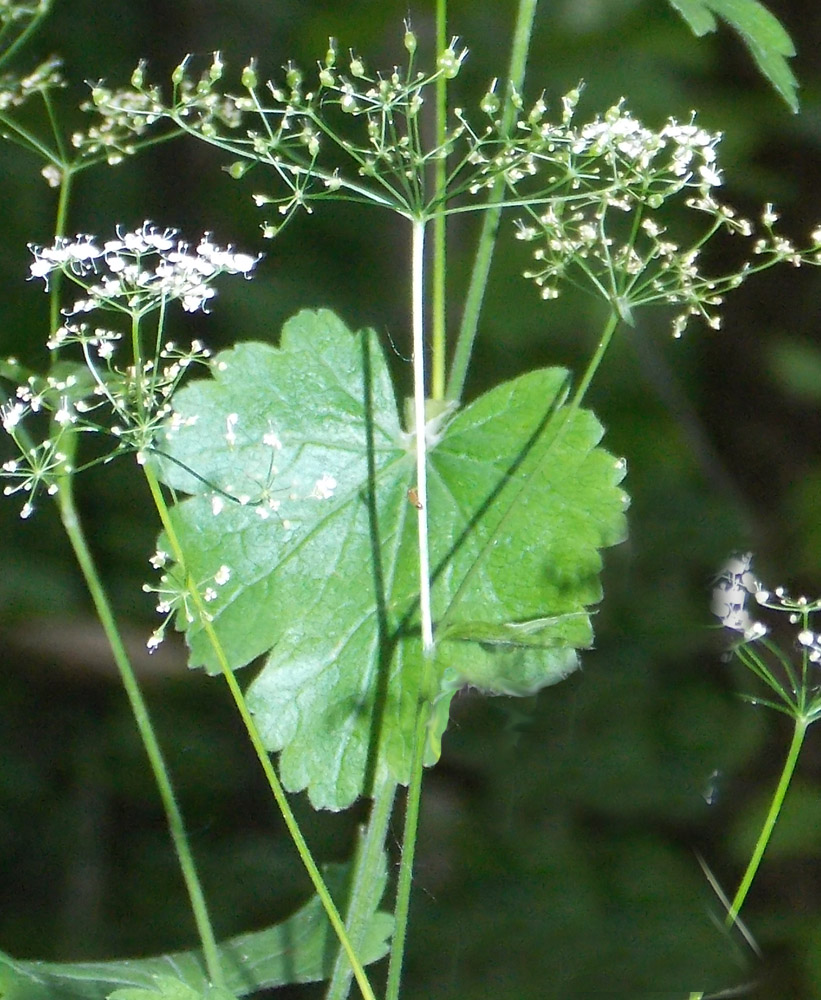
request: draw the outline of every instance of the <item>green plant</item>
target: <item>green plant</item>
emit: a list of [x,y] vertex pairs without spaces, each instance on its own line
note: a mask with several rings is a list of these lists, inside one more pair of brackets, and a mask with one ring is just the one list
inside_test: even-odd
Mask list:
[[[22,515],[32,515],[42,493],[52,495],[115,654],[165,807],[201,939],[205,975],[191,955],[91,969],[86,995],[132,1000],[138,995],[222,997],[292,981],[329,978],[328,997],[347,996],[353,976],[363,997],[375,996],[365,967],[391,950],[386,997],[399,996],[423,770],[439,760],[451,699],[465,685],[493,694],[527,696],[568,676],[592,641],[591,609],[600,599],[601,550],[625,537],[624,463],[599,446],[604,429],[582,402],[615,334],[645,304],[671,307],[676,337],[695,315],[717,328],[723,295],[774,263],[819,263],[819,230],[801,250],[775,232],[776,212],[766,207],[759,230],[719,200],[718,137],[690,120],[649,129],[620,104],[579,123],[580,89],[569,92],[553,117],[544,98],[525,103],[523,79],[535,3],[520,3],[507,86],[494,80],[471,115],[451,99],[467,50],[447,38],[442,4],[434,69],[417,69],[418,38],[405,26],[406,65],[379,74],[331,44],[314,77],[289,64],[284,81],[261,85],[256,63],[247,64],[235,89],[223,89],[224,65],[219,53],[198,73],[187,59],[173,72],[168,99],[140,64],[127,88],[91,90],[92,127],[75,135],[69,157],[57,131],[50,148],[5,114],[6,129],[45,158],[47,177],[59,190],[54,245],[33,248],[32,277],[46,280],[50,293],[52,369],[40,376],[10,359],[0,371],[16,388],[2,410],[2,424],[18,453],[3,465],[7,495],[23,495]],[[307,936],[278,964],[268,954],[294,925],[217,946],[168,773],[77,515],[72,482],[78,471],[133,453],[156,508],[161,534],[152,564],[161,577],[151,586],[163,621],[148,643],[155,648],[171,623],[186,633],[191,665],[223,676],[317,894],[297,917]],[[414,389],[404,410],[373,331],[352,332],[328,311],[302,312],[285,325],[279,346],[244,342],[213,357],[199,341],[182,348],[165,340],[168,311],[206,312],[222,273],[250,277],[260,258],[202,237],[195,246],[150,223],[105,239],[66,235],[71,180],[78,171],[186,133],[227,152],[232,177],[262,179],[254,200],[275,215],[262,223],[265,238],[324,200],[343,200],[394,212],[410,243]],[[578,380],[559,367],[529,372],[464,405],[462,397],[501,212],[514,215],[516,237],[535,248],[527,275],[549,300],[569,281],[605,303],[598,346]],[[342,810],[364,795],[373,800],[371,816],[349,874],[347,894],[315,862],[284,793],[304,790],[316,808]],[[476,260],[449,368],[447,347],[445,221],[466,212],[484,215]],[[378,910],[386,881],[385,836],[399,786],[409,787],[394,915]],[[9,961],[0,974],[4,991],[72,995],[71,972],[45,968],[36,984],[31,967]],[[720,236],[754,240],[748,260],[722,276],[704,272],[700,255],[708,241]],[[11,94],[41,94],[48,112],[57,69],[51,64]],[[245,692],[234,673],[264,653],[267,662]],[[786,68],[775,44],[753,33],[768,66]],[[684,211],[703,220],[700,234],[672,235]],[[9,7],[32,26],[47,8]],[[435,107],[434,140],[426,144],[423,116]],[[181,384],[195,366],[206,366],[210,377]],[[240,976],[231,970],[239,952],[251,955]],[[341,942],[337,958],[326,959],[331,933]],[[425,272],[428,243],[433,245],[432,277]],[[269,753],[280,752],[278,776]]]

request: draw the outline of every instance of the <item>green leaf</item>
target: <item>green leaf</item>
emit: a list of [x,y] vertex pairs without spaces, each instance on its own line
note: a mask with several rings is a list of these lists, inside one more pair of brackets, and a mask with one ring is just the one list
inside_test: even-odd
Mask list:
[[129,987],[116,990],[109,995],[108,1000],[202,1000],[234,1000],[233,995],[220,988],[210,987],[203,992],[192,988],[178,979],[170,976],[157,975],[151,987]]
[[794,113],[798,112],[797,81],[786,60],[795,56],[795,48],[789,35],[778,19],[758,0],[669,0],[672,6],[677,9],[697,37],[716,30],[715,14],[731,25],[739,34],[747,46],[760,70],[772,84]]
[[[209,983],[201,950],[191,950],[149,958],[80,963],[53,963],[15,960],[0,953],[0,999],[5,1000],[105,1000],[115,990],[116,1000],[147,1000],[158,995],[166,1000],[223,1000],[226,991],[216,991]],[[219,946],[219,955],[229,995],[243,996],[264,989],[290,984],[318,981],[331,976],[338,943],[316,895],[290,918],[265,930],[237,936]],[[366,966],[386,955],[393,922],[391,915],[377,910],[387,878],[385,869],[373,903],[374,913],[359,955]],[[343,898],[348,866],[333,865],[324,874],[336,898]]]
[[[416,510],[407,493],[415,483],[413,440],[402,432],[384,359],[372,330],[353,335],[331,313],[302,313],[285,325],[280,348],[246,343],[218,357],[213,380],[196,383],[176,396],[177,429],[161,447],[175,462],[160,461],[161,474],[178,489],[199,493],[175,506],[172,517],[193,579],[205,583],[226,563],[232,576],[209,606],[214,627],[234,669],[269,649],[269,657],[247,695],[267,748],[280,751],[281,778],[291,791],[307,788],[314,806],[343,809],[362,793],[368,776],[407,782],[418,698],[433,699],[453,686],[470,683],[489,691],[526,694],[561,679],[577,666],[576,650],[591,643],[588,607],[600,599],[600,548],[618,542],[624,535],[623,465],[597,446],[603,430],[591,413],[563,409],[568,374],[559,368],[536,371],[496,388],[438,427],[429,457],[428,511],[440,677],[431,691],[420,692],[422,664],[418,619]],[[216,658],[201,624],[179,617],[191,648],[191,664],[217,672]],[[226,502],[203,481],[249,502]],[[274,517],[260,502],[270,496],[282,501]],[[336,482],[332,496],[322,499],[322,483]]]

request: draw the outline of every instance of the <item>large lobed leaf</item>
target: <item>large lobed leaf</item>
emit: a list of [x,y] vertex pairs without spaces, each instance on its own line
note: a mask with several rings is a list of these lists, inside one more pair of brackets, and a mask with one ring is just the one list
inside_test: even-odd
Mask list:
[[[577,650],[591,644],[589,606],[600,600],[600,548],[618,542],[624,535],[623,465],[597,446],[603,431],[591,413],[562,407],[568,374],[559,368],[536,371],[499,386],[437,428],[431,428],[428,505],[439,677],[437,690],[421,693],[422,663],[419,639],[416,510],[407,493],[414,484],[413,437],[402,432],[384,359],[372,330],[353,335],[329,312],[303,312],[285,325],[280,347],[245,343],[219,356],[212,380],[194,383],[176,396],[177,428],[160,447],[173,461],[159,460],[160,472],[172,487],[195,495],[176,504],[172,513],[193,579],[205,582],[227,563],[232,576],[210,606],[214,627],[234,670],[266,651],[268,657],[247,695],[268,749],[279,751],[282,779],[290,790],[306,789],[315,806],[343,809],[383,774],[406,782],[419,697],[441,696],[428,757],[435,757],[453,691],[466,683],[496,693],[527,694],[560,680],[577,666]],[[217,660],[201,624],[181,618],[191,650],[191,665],[217,672]],[[245,502],[224,501],[214,487]]]

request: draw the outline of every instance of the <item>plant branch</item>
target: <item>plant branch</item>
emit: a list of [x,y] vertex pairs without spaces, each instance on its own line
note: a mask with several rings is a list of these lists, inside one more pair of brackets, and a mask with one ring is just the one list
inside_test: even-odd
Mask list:
[[352,968],[364,1000],[376,1000],[362,965],[352,945],[342,919],[299,826],[282,785],[271,762],[270,757],[211,621],[196,583],[187,573],[183,549],[175,530],[157,478],[152,469],[146,465],[143,470],[173,556],[185,575],[187,588],[213,650],[281,814],[298,853]]
[[424,317],[424,276],[425,220],[416,220],[413,224],[412,247],[412,306],[414,393],[414,426],[416,459],[417,525],[419,557],[419,602],[423,651],[427,654],[433,648],[434,642],[431,605],[430,566],[428,536],[426,408]]
[[[395,923],[390,956],[388,979],[386,990],[386,1000],[398,1000],[407,931],[415,854],[415,847],[418,830],[427,728],[430,717],[430,702],[422,700],[419,705],[413,744],[410,781],[406,800],[401,859],[394,913]],[[425,675],[431,661],[429,657],[425,657]]]
[[224,985],[216,941],[182,817],[163,756],[148,711],[87,543],[75,506],[72,475],[68,474],[60,479],[57,497],[61,519],[95,607],[96,613],[106,635],[141,737],[166,815],[169,830],[189,897],[210,981],[216,986]]
[[[447,335],[446,283],[446,216],[437,212],[433,222],[432,314],[431,335],[431,398],[437,400],[443,399],[445,392],[446,341]],[[444,73],[436,79],[436,148],[444,148],[447,126],[447,79]],[[436,45],[437,55],[445,50],[447,43],[447,0],[437,0],[436,15]],[[435,196],[437,200],[444,199],[447,183],[447,161],[443,155],[435,161],[434,176]]]
[[770,840],[792,778],[809,724],[805,717],[800,716],[795,719],[794,732],[781,775],[766,817],[750,860],[731,904],[725,923],[728,928],[733,925],[744,902]]
[[[363,839],[359,842],[354,870],[352,874],[346,918],[346,926],[351,942],[355,949],[360,947],[367,928],[367,922],[372,912],[377,880],[382,876],[384,847],[396,793],[396,782],[388,778],[375,792],[369,820]],[[326,996],[326,1000],[345,1000],[349,993],[352,970],[343,950],[340,948]]]
[[[475,338],[493,256],[502,209],[501,205],[506,185],[504,177],[500,175],[493,185],[486,207],[453,360],[445,395],[448,400],[460,400],[463,393],[467,370]],[[519,0],[509,70],[509,87],[521,92],[524,82],[527,58],[538,0]],[[516,111],[511,90],[506,96],[506,102],[502,118],[502,133],[507,135],[512,127]]]

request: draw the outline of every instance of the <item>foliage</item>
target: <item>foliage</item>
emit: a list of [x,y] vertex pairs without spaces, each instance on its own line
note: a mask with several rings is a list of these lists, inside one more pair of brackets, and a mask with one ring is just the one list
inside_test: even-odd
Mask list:
[[[619,103],[579,122],[580,88],[570,90],[553,116],[543,96],[527,105],[521,95],[534,4],[520,3],[508,84],[494,80],[477,103],[481,124],[452,99],[468,51],[455,38],[446,43],[442,6],[434,69],[418,69],[418,38],[406,24],[406,67],[373,72],[353,50],[344,60],[332,40],[314,81],[290,62],[281,82],[260,83],[256,61],[248,62],[236,88],[225,88],[221,54],[200,74],[186,58],[173,72],[168,100],[140,62],[128,87],[93,86],[90,127],[71,133],[72,153],[57,129],[53,98],[63,82],[53,59],[28,77],[8,77],[2,114],[6,134],[44,160],[43,176],[59,193],[54,243],[34,246],[30,277],[45,279],[50,296],[50,368],[42,375],[13,358],[0,369],[14,391],[2,408],[2,425],[17,452],[1,469],[26,519],[51,495],[110,644],[157,784],[202,945],[201,953],[139,962],[92,968],[80,976],[111,999],[225,997],[277,983],[329,978],[328,997],[347,996],[353,976],[363,997],[375,997],[365,966],[383,954],[388,918],[375,912],[385,888],[384,848],[397,786],[408,785],[386,997],[399,996],[424,766],[438,762],[454,696],[462,688],[525,698],[573,673],[593,639],[591,609],[602,598],[600,550],[624,539],[624,464],[599,446],[604,428],[582,403],[620,327],[635,325],[639,306],[671,306],[677,338],[694,315],[718,329],[725,294],[774,263],[821,263],[821,229],[804,249],[776,231],[777,212],[767,204],[758,229],[715,195],[723,179],[717,158],[718,134],[673,118],[654,131]],[[309,948],[267,957],[273,932],[219,947],[162,750],[77,514],[75,475],[131,453],[144,478],[162,531],[152,564],[161,577],[143,589],[155,594],[162,623],[148,642],[156,650],[171,623],[186,634],[191,665],[222,676],[313,887]],[[413,397],[400,412],[398,387],[374,330],[352,333],[331,311],[301,312],[285,324],[278,347],[244,342],[213,355],[198,338],[182,348],[166,337],[175,304],[190,315],[209,312],[222,274],[252,276],[262,256],[218,245],[209,232],[193,245],[171,228],[119,226],[111,239],[64,235],[74,175],[187,133],[229,154],[229,175],[240,182],[268,171],[253,200],[279,217],[262,223],[264,237],[280,236],[283,224],[329,200],[386,208],[399,217],[410,248]],[[466,406],[462,398],[500,213],[514,214],[517,236],[533,247],[528,276],[547,300],[574,284],[604,302],[607,311],[596,348],[581,375],[544,366],[495,385]],[[285,792],[307,789],[311,805],[340,811],[365,795],[373,800],[345,899],[336,901],[307,844]],[[714,28],[713,11],[733,23],[788,104],[794,102],[794,81],[783,57],[792,53],[779,24],[754,0],[676,5],[697,32]],[[464,318],[451,356],[446,346],[444,220],[481,213],[485,219]],[[720,275],[703,265],[707,243],[721,236],[754,240],[745,257]],[[254,941],[267,951],[263,971],[235,981],[228,952]],[[7,22],[27,23],[6,49],[8,58],[49,9],[11,4]],[[7,961],[7,989],[40,990],[43,969]],[[20,111],[36,95],[54,129],[51,142],[37,139]],[[733,926],[771,831],[769,827],[727,912]],[[802,715],[775,802],[783,800],[808,720]],[[233,673],[264,653],[268,659],[244,692]],[[56,991],[77,971],[45,969]],[[707,222],[698,233],[686,222],[674,238],[682,213]],[[188,380],[198,365],[211,377]],[[754,658],[765,683],[774,676]],[[279,752],[279,777],[268,753]]]

